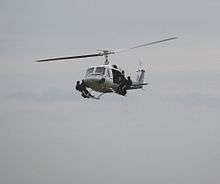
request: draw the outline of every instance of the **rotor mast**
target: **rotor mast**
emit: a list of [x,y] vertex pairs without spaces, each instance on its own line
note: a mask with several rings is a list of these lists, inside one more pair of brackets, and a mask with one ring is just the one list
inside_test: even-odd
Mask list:
[[115,53],[108,50],[102,50],[102,54],[104,57],[105,58],[104,65],[108,65],[110,63],[109,59],[109,55],[112,54],[113,54]]
[[109,55],[114,54],[116,53],[114,51],[106,50],[98,50],[100,55],[100,56],[104,56],[105,60],[104,61],[104,65],[108,65],[110,63],[109,59]]

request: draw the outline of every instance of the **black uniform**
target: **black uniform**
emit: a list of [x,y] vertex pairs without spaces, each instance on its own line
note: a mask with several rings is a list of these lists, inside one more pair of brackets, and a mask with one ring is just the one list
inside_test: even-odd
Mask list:
[[120,78],[121,78],[118,88],[118,93],[124,96],[125,94],[126,96],[127,90],[126,92],[126,87],[127,81],[124,75],[121,75]]
[[89,94],[90,94],[86,88],[84,81],[82,79],[82,83],[80,85],[80,81],[77,81],[76,88],[75,86],[76,90],[80,91],[82,96],[85,98],[89,98]]
[[76,88],[75,86],[76,90],[77,90],[81,92],[82,92],[82,88],[80,82],[81,81],[77,81]]
[[126,85],[127,89],[132,85],[132,81],[129,75],[127,78]]

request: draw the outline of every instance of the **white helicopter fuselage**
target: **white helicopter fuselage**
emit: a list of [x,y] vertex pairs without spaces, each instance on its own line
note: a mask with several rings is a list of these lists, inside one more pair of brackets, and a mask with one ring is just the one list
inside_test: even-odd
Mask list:
[[119,84],[119,77],[120,77],[122,72],[120,68],[119,68],[115,65],[101,65],[97,66],[93,66],[87,69],[85,77],[83,80],[84,80],[86,86],[94,91],[104,93],[108,93],[113,92],[118,89],[117,88]]

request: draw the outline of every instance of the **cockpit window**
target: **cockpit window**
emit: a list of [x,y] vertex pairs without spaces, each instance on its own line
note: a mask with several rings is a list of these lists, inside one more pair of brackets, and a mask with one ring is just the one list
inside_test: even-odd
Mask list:
[[105,68],[103,67],[97,67],[95,71],[96,74],[104,75],[105,72]]
[[94,69],[93,67],[88,69],[87,68],[86,76],[87,76],[93,73]]

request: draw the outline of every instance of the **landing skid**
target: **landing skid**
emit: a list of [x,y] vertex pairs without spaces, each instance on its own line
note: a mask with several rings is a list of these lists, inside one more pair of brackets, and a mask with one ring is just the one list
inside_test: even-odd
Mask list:
[[[91,98],[96,100],[100,100],[103,95],[107,93],[108,93],[110,92],[103,92],[101,93],[97,96],[91,94],[91,92],[94,90],[90,90],[90,92],[84,93],[86,92],[82,92],[81,95],[82,97],[87,98]],[[112,88],[111,87],[111,92],[110,93],[115,93],[119,95],[125,96],[127,95],[123,95],[119,93]]]
[[118,94],[116,95],[126,96],[127,92],[123,95],[123,94],[120,93],[112,88],[111,87],[112,92]]
[[100,100],[101,96],[102,96],[106,93],[102,93],[96,97],[94,96],[91,98],[98,100]]
[[83,91],[81,95],[82,95],[82,97],[86,98],[90,98],[98,100],[100,100],[101,96],[102,96],[106,93],[102,93],[97,96],[92,95],[91,92],[85,94]]

